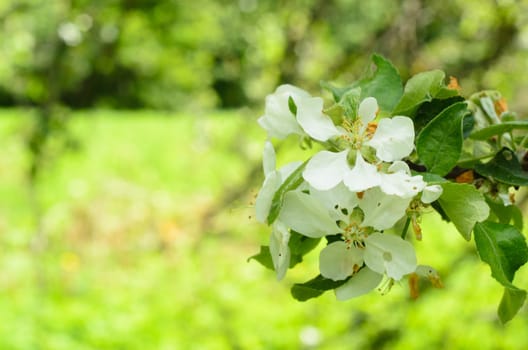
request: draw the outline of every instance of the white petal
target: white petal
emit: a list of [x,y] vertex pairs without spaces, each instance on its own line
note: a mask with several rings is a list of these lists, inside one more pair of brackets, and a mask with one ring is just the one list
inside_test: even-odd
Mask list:
[[270,239],[269,247],[274,267],[276,271],[277,279],[280,280],[284,277],[289,266],[290,262],[291,253],[288,245],[290,236],[290,234],[287,228],[284,224],[279,221],[276,221],[273,226],[272,233]]
[[408,175],[411,175],[411,172],[409,167],[407,163],[403,161],[399,160],[396,160],[398,161],[394,161],[390,166],[389,165],[388,172],[392,173],[399,172],[403,172]]
[[422,193],[421,200],[423,203],[428,204],[433,202],[438,199],[441,195],[443,191],[442,187],[439,185],[431,185],[425,187]]
[[325,141],[332,137],[341,134],[333,123],[330,117],[326,115],[322,112],[323,108],[323,99],[318,97],[306,98],[295,101],[297,105],[297,120],[298,122],[307,134],[316,140],[321,141]]
[[412,244],[395,235],[374,233],[366,238],[364,256],[365,263],[368,267],[376,272],[381,273],[385,272],[387,276],[396,280],[400,280],[405,275],[414,272],[417,266],[416,255]]
[[294,99],[299,98],[303,98],[310,97],[310,94],[306,91],[300,88],[290,84],[283,84],[279,86],[278,86],[275,93],[279,95],[283,95],[290,96]]
[[395,223],[403,217],[408,206],[412,198],[403,198],[385,194],[377,187],[375,187],[366,191],[363,196],[359,201],[359,207],[364,211],[364,218],[362,226],[370,226],[378,230],[383,230],[393,227]]
[[255,204],[255,213],[257,221],[265,223],[268,216],[273,198],[275,193],[278,189],[282,183],[280,173],[276,171],[271,173],[266,177],[260,190],[257,196]]
[[326,151],[322,151],[313,156],[308,163],[303,173],[304,179],[313,187],[322,191],[331,189],[339,184],[343,179],[344,174],[350,170],[347,160],[348,150],[337,153]]
[[387,162],[391,162],[396,160],[400,160],[410,154],[414,147],[414,128],[412,120],[409,117],[398,116],[388,119],[388,118],[380,120],[373,138],[367,144],[376,149],[376,156],[381,160]]
[[320,191],[314,188],[310,188],[310,195],[325,207],[329,211],[331,216],[336,220],[344,220],[349,219],[347,215],[343,214],[341,210],[345,208],[349,215],[357,205],[358,201],[357,195],[349,191],[347,187],[346,188],[342,182],[335,187],[326,191]]
[[266,176],[270,173],[276,170],[276,156],[274,148],[271,142],[267,141],[266,141],[264,146],[263,155],[263,167],[264,175]]
[[300,161],[295,161],[290,163],[289,163],[281,167],[278,171],[281,177],[281,184],[303,163]]
[[295,191],[285,193],[283,205],[280,212],[278,220],[282,221],[288,227],[303,235],[310,237],[318,238],[326,235],[338,233],[340,231],[335,222],[329,214],[326,208],[311,196],[306,193]]
[[298,123],[295,117],[289,108],[289,98],[290,96],[294,101],[311,96],[307,92],[292,85],[281,85],[276,89],[275,93],[267,96],[265,106],[265,114],[258,119],[258,123],[267,131],[269,137],[274,137],[282,139],[292,133],[299,134],[305,134]]
[[401,171],[396,173],[388,174],[381,174],[381,180],[380,187],[383,192],[389,195],[393,195],[404,198],[411,198],[415,196],[425,188],[426,184],[423,180],[422,175],[410,176],[405,173]]
[[368,97],[364,99],[363,99],[359,106],[358,110],[358,114],[362,121],[364,126],[365,126],[370,122],[375,119],[376,115],[378,111],[378,105],[377,100],[373,97]]
[[378,186],[380,181],[380,177],[376,166],[369,163],[365,162],[360,152],[357,152],[356,158],[356,162],[353,169],[346,174],[343,179],[345,185],[353,192],[361,192],[373,187]]
[[256,217],[257,221],[264,223],[266,220],[269,213],[273,198],[276,192],[289,175],[303,163],[299,161],[286,164],[277,171],[273,171],[267,174],[262,186],[256,199],[255,206]]
[[363,295],[369,292],[378,286],[382,279],[383,275],[375,272],[368,268],[369,267],[364,267],[352,277],[343,285],[335,289],[335,295],[338,300],[342,301],[359,296]]
[[363,250],[359,248],[353,247],[347,248],[346,242],[338,241],[328,245],[323,249],[321,251],[319,259],[319,267],[322,276],[333,280],[342,280],[353,274],[353,272],[363,265]]

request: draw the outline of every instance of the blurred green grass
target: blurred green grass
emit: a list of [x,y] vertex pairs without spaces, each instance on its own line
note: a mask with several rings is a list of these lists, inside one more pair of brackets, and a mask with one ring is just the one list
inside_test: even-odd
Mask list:
[[[306,268],[290,271],[285,281],[277,282],[273,273],[246,259],[268,241],[267,229],[253,220],[251,203],[257,189],[217,213],[210,210],[223,206],[220,200],[225,192],[242,186],[250,164],[258,164],[264,135],[248,112],[224,112],[207,115],[169,115],[158,112],[131,112],[99,111],[77,112],[71,122],[71,131],[82,147],[77,151],[64,154],[46,168],[37,186],[38,205],[42,208],[41,228],[47,237],[45,249],[38,252],[32,243],[36,226],[24,173],[30,159],[22,140],[30,125],[30,116],[23,110],[3,110],[0,116],[0,349],[414,349],[519,349],[528,347],[526,308],[508,325],[500,326],[494,313],[502,292],[500,286],[491,279],[489,270],[450,225],[433,216],[423,219],[424,241],[417,244],[420,262],[438,267],[444,279],[445,290],[424,289],[418,301],[410,301],[406,284],[396,285],[388,295],[382,296],[375,292],[363,298],[340,303],[329,293],[316,300],[300,304],[290,297],[288,288],[292,283],[310,278],[317,269],[317,253],[308,255]],[[524,266],[518,273],[517,284],[526,287],[528,283],[528,269]],[[290,151],[278,158],[283,162],[295,156]]]

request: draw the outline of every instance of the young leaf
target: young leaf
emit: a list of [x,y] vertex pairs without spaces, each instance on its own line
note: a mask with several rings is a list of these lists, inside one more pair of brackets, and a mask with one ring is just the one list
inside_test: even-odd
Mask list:
[[294,171],[288,177],[275,193],[272,200],[269,213],[267,219],[268,226],[270,225],[275,221],[279,214],[283,204],[284,196],[287,192],[295,189],[302,184],[303,180],[302,173],[308,161],[308,159],[302,164]]
[[514,152],[507,148],[503,148],[492,160],[484,164],[477,164],[475,167],[475,171],[481,175],[492,178],[503,183],[515,186],[528,186],[528,173],[522,169],[521,165]]
[[419,73],[409,79],[406,84],[402,97],[394,109],[393,114],[398,115],[414,116],[419,106],[424,102],[431,101],[435,98],[444,99],[458,95],[457,90],[447,89],[444,82],[445,73],[439,70],[430,71]]
[[375,97],[381,110],[391,112],[400,99],[403,93],[403,85],[399,73],[392,63],[380,55],[374,54],[371,58],[376,68],[372,75],[359,81],[359,87],[361,87],[361,99],[368,97]]
[[251,259],[255,260],[265,267],[272,270],[275,270],[272,259],[270,251],[269,246],[261,246],[260,249],[259,253],[256,254],[252,256],[247,259],[248,263]]
[[297,107],[292,97],[290,96],[289,95],[288,102],[288,106],[291,113],[295,116],[297,113]]
[[319,296],[328,290],[334,289],[344,284],[348,280],[335,281],[326,278],[320,275],[319,275],[314,278],[304,283],[297,283],[293,285],[291,289],[291,293],[294,298],[299,301],[305,301]]
[[499,305],[498,310],[498,315],[500,320],[502,324],[504,324],[511,320],[517,313],[524,303],[526,298],[526,291],[515,288],[504,287],[504,291],[503,296]]
[[360,103],[361,88],[354,88],[347,91],[342,97],[338,104],[342,107],[345,115],[346,116],[351,119],[355,118],[357,114],[357,110]]
[[462,152],[463,136],[462,121],[467,112],[467,104],[460,102],[452,105],[444,110],[425,126],[417,137],[416,146],[419,158],[427,168],[427,171],[443,176],[447,174],[456,164],[459,159]]
[[522,129],[527,130],[528,128],[528,120],[519,120],[517,121],[511,121],[503,122],[499,124],[495,124],[481,129],[473,132],[468,136],[471,138],[477,140],[486,140],[493,136],[498,135],[518,129]]
[[346,92],[352,89],[357,86],[357,84],[353,84],[348,86],[342,87],[335,86],[335,85],[329,82],[325,81],[320,81],[320,85],[323,89],[327,90],[332,93],[333,96],[336,103],[338,103]]
[[381,56],[374,54],[371,59],[377,69],[369,76],[355,83],[345,87],[338,87],[330,83],[323,81],[319,84],[324,88],[332,93],[336,102],[341,101],[347,92],[355,88],[361,88],[361,99],[368,97],[375,97],[381,110],[386,111],[391,111],[399,100],[403,92],[403,88],[401,78],[395,67],[387,60]]
[[457,229],[466,240],[470,240],[472,231],[475,223],[483,221],[487,219],[489,215],[489,208],[482,194],[473,186],[469,184],[462,184],[449,182],[441,184],[443,192],[438,201],[442,209],[447,216],[454,224]]

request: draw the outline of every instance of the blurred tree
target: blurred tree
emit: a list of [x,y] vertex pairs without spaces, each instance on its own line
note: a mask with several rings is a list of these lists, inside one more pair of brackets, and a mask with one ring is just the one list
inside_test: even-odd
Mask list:
[[73,108],[100,106],[123,108],[159,108],[178,109],[184,106],[237,107],[258,102],[278,84],[288,82],[316,90],[319,79],[331,79],[345,83],[362,72],[372,52],[380,52],[396,64],[404,77],[423,69],[439,68],[459,77],[467,90],[495,87],[505,91],[506,96],[522,100],[519,95],[527,93],[523,73],[527,69],[528,26],[528,1],[488,0],[447,0],[440,3],[427,0],[370,1],[348,0],[303,0],[287,1],[229,0],[161,1],[116,0],[107,1],[63,0],[52,2],[40,0],[5,0],[0,6],[1,31],[0,100],[1,105],[35,104],[51,96]]

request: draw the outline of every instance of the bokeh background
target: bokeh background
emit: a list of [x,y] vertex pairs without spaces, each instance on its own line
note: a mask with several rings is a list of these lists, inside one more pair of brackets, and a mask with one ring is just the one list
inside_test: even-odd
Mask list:
[[[268,241],[269,231],[253,219],[253,202],[261,181],[261,150],[266,135],[255,122],[263,111],[264,99],[279,83],[292,83],[320,95],[319,80],[346,84],[365,74],[371,53],[379,53],[392,60],[404,79],[420,71],[438,68],[457,78],[466,96],[481,89],[498,89],[521,117],[528,113],[528,1],[500,0],[387,1],[381,0],[232,0],[1,0],[0,13],[0,349],[528,349],[528,316],[526,308],[507,326],[500,325],[495,314],[502,291],[476,253],[451,227],[432,214],[423,220],[424,240],[416,246],[420,261],[438,267],[446,287],[440,290],[424,287],[419,299],[411,302],[407,284],[396,285],[388,296],[375,293],[354,301],[337,302],[331,292],[303,304],[290,298],[290,284],[312,278],[317,268],[317,252],[308,256],[306,267],[290,271],[285,280],[277,283],[274,273],[247,259]],[[280,164],[295,157],[295,139],[278,144]],[[528,268],[520,268],[515,284],[528,288]]]

